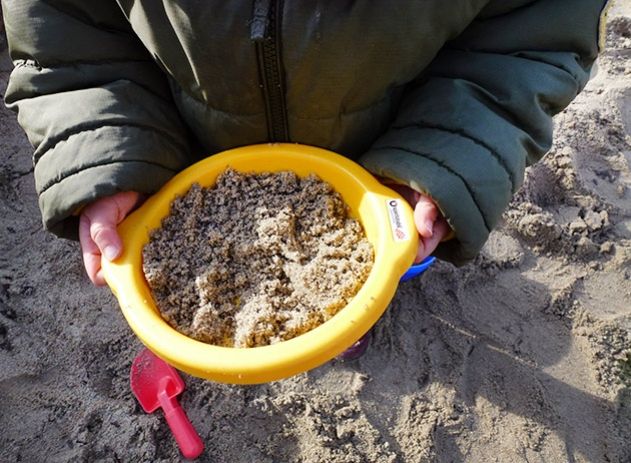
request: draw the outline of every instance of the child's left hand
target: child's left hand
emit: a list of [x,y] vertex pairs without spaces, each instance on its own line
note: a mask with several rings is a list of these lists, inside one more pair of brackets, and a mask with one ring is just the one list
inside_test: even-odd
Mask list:
[[417,255],[414,262],[418,263],[427,257],[431,255],[438,245],[451,231],[450,227],[435,203],[430,197],[422,194],[405,185],[391,183],[384,181],[387,186],[402,195],[410,204],[414,210],[414,220],[416,228],[419,234],[419,247],[417,251]]

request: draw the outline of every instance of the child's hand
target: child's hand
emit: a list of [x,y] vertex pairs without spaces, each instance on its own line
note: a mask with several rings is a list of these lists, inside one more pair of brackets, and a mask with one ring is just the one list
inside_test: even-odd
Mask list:
[[414,262],[418,263],[427,257],[431,255],[438,245],[451,231],[451,229],[444,218],[433,200],[429,197],[420,193],[405,185],[391,183],[384,181],[387,186],[402,195],[410,204],[414,209],[414,220],[416,228],[419,234],[419,247],[417,251],[417,255]]
[[111,261],[116,259],[122,253],[122,242],[117,231],[117,226],[144,198],[137,192],[121,192],[111,196],[102,198],[86,206],[81,213],[79,227],[79,236],[85,269],[92,283],[99,287],[105,285],[105,280],[102,274],[101,265],[102,256]]

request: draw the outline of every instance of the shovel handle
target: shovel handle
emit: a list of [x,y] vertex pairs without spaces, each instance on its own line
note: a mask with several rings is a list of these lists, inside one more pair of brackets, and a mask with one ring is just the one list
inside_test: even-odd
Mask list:
[[160,403],[164,413],[165,417],[183,456],[188,459],[195,459],[203,452],[204,448],[203,442],[191,423],[186,414],[175,397],[169,397],[165,390],[161,390],[158,394]]

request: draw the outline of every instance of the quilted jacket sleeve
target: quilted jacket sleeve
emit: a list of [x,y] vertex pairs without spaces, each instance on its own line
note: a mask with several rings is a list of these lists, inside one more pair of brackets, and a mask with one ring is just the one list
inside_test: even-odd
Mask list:
[[585,85],[598,51],[597,41],[600,15],[605,2],[601,0],[536,0],[511,9],[505,6],[517,2],[496,2],[497,8],[491,3],[462,34],[443,48],[429,67],[411,87],[392,126],[360,160],[364,166],[375,173],[401,181],[433,197],[455,232],[455,239],[442,243],[437,250],[437,256],[456,263],[463,263],[475,257],[500,219],[512,196],[522,184],[526,165],[536,161],[550,149],[552,138],[552,116],[566,107]]
[[178,116],[165,77],[146,50],[131,31],[128,22],[114,1],[87,2],[80,0],[1,0],[11,55],[15,68],[11,75],[5,98],[8,107],[18,112],[18,119],[34,148],[35,181],[45,227],[59,236],[76,239],[77,225],[73,212],[96,198],[127,190],[149,193],[154,192],[176,172],[186,166],[190,149],[185,128]]

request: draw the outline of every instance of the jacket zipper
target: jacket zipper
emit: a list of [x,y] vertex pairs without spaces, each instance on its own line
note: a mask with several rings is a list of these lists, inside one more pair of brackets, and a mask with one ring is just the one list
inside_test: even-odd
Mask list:
[[254,15],[251,30],[251,37],[255,42],[256,46],[259,76],[265,103],[268,137],[269,142],[284,142],[289,141],[289,136],[285,94],[284,74],[281,57],[281,30],[282,0],[255,0]]

